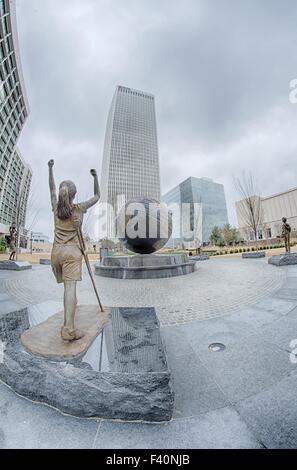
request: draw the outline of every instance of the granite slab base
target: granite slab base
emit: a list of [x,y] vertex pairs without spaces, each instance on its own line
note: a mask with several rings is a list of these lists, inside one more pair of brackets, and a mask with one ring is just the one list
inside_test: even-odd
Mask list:
[[266,256],[266,252],[264,251],[260,251],[256,252],[252,252],[242,253],[242,258],[245,259],[254,259],[265,258]]
[[275,255],[268,259],[268,263],[277,266],[296,265],[297,263],[297,253],[283,253],[285,254]]
[[199,256],[194,256],[190,257],[190,260],[197,261],[195,262],[200,261],[205,261],[210,259],[211,258],[207,255],[197,255]]
[[0,380],[5,383],[18,394],[31,400],[49,405],[66,414],[86,418],[99,418],[129,421],[163,422],[171,420],[173,412],[174,398],[166,354],[160,334],[159,324],[154,308],[112,308],[109,320],[101,333],[82,357],[62,362],[39,357],[25,351],[20,341],[21,335],[35,324],[45,320],[41,304],[37,315],[35,307],[34,313],[28,308],[0,316],[0,338],[4,345],[3,359],[0,363]]
[[109,318],[110,310],[105,308],[102,313],[99,306],[87,305],[77,307],[75,324],[77,329],[81,330],[85,336],[76,341],[63,341],[61,335],[61,328],[64,322],[64,310],[54,315],[53,315],[43,322],[25,331],[21,336],[21,343],[26,351],[35,355],[50,359],[62,361],[76,358],[85,353],[94,340],[103,329]]
[[196,263],[195,261],[189,259],[188,254],[172,254],[170,255],[154,254],[148,255],[124,256],[116,256],[104,257],[101,263],[95,265],[95,274],[104,277],[108,277],[120,279],[150,279],[167,278],[189,274],[194,272]]
[[51,260],[49,259],[40,259],[39,264],[42,265],[51,265]]
[[0,264],[0,270],[6,270],[21,271],[25,270],[32,269],[32,265],[29,262],[25,261],[12,261],[6,260],[8,261],[1,261]]

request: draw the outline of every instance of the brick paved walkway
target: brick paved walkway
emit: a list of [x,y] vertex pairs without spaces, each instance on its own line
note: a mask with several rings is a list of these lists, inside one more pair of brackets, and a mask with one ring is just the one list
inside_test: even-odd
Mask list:
[[[174,325],[226,315],[246,306],[254,304],[275,291],[283,285],[286,275],[285,271],[268,265],[267,260],[218,259],[205,262],[197,263],[197,271],[190,275],[159,280],[121,280],[105,278],[95,276],[97,285],[105,305],[114,306],[155,306],[162,325]],[[62,299],[63,287],[57,285],[49,267],[34,266],[32,271],[17,273],[0,273],[0,301],[1,295],[6,295],[21,307],[41,302],[45,300],[57,300]],[[79,285],[79,303],[87,304],[96,302],[88,275],[84,269],[83,281]]]

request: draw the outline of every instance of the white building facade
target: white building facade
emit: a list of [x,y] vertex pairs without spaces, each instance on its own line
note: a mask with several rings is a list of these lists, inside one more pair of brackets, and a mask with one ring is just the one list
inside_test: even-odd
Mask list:
[[106,210],[106,224],[105,237],[109,239],[116,239],[115,217],[125,202],[137,197],[160,199],[160,179],[158,146],[155,104],[155,100],[153,95],[145,92],[121,86],[117,86],[112,102],[108,117],[105,139],[101,177],[101,203],[108,203]]
[[[258,240],[269,240],[276,239],[281,236],[282,218],[286,217],[292,229],[292,234],[293,236],[297,234],[297,188],[294,188],[287,191],[270,196],[260,198],[261,210],[261,221],[259,225],[258,236]],[[236,203],[236,209],[238,226],[241,236],[248,241],[254,241],[254,236],[252,232],[245,222],[240,209],[241,200]]]
[[0,234],[7,233],[10,224],[16,221],[17,213],[22,228],[25,224],[26,210],[32,175],[32,171],[23,159],[17,147],[18,139],[29,112],[29,107],[22,72],[22,68],[19,53],[15,6],[15,0],[0,0]]

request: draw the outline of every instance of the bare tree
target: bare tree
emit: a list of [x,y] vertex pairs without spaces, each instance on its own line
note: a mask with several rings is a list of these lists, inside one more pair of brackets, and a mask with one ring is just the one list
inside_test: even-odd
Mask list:
[[16,204],[15,221],[17,233],[16,242],[16,255],[15,259],[18,260],[18,255],[20,243],[21,231],[21,224],[23,216],[23,210],[25,199],[29,197],[26,191],[26,184],[25,186],[26,178],[26,173],[25,171],[22,177],[18,192],[16,198]]
[[194,204],[194,244],[196,252],[196,255],[200,254],[203,241],[202,238],[203,238],[202,233],[202,207],[201,198],[199,198],[199,202]]
[[39,215],[41,208],[39,201],[39,193],[37,189],[36,181],[31,181],[30,185],[26,184],[26,173],[24,173],[19,189],[16,200],[16,208],[15,219],[17,230],[16,258],[17,260],[20,245],[21,233],[21,229],[25,227],[25,222],[28,233],[31,232],[35,225]]
[[40,198],[36,180],[33,180],[31,184],[29,195],[27,203],[26,223],[26,227],[29,233],[30,232],[34,229],[34,228],[38,219],[39,213],[40,215],[41,209]]
[[243,228],[248,228],[251,233],[252,231],[256,244],[256,248],[258,251],[258,232],[262,222],[263,218],[261,199],[258,189],[256,181],[254,177],[251,172],[247,173],[243,172],[241,177],[234,178],[235,187],[241,199],[237,204],[238,213],[241,220],[244,226]]

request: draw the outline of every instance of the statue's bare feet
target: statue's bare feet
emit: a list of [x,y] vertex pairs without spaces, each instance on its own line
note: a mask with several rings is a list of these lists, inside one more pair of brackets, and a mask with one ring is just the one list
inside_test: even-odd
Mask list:
[[62,327],[61,332],[62,339],[65,341],[72,341],[81,339],[84,335],[84,334],[81,330],[77,329],[71,329],[67,327]]

